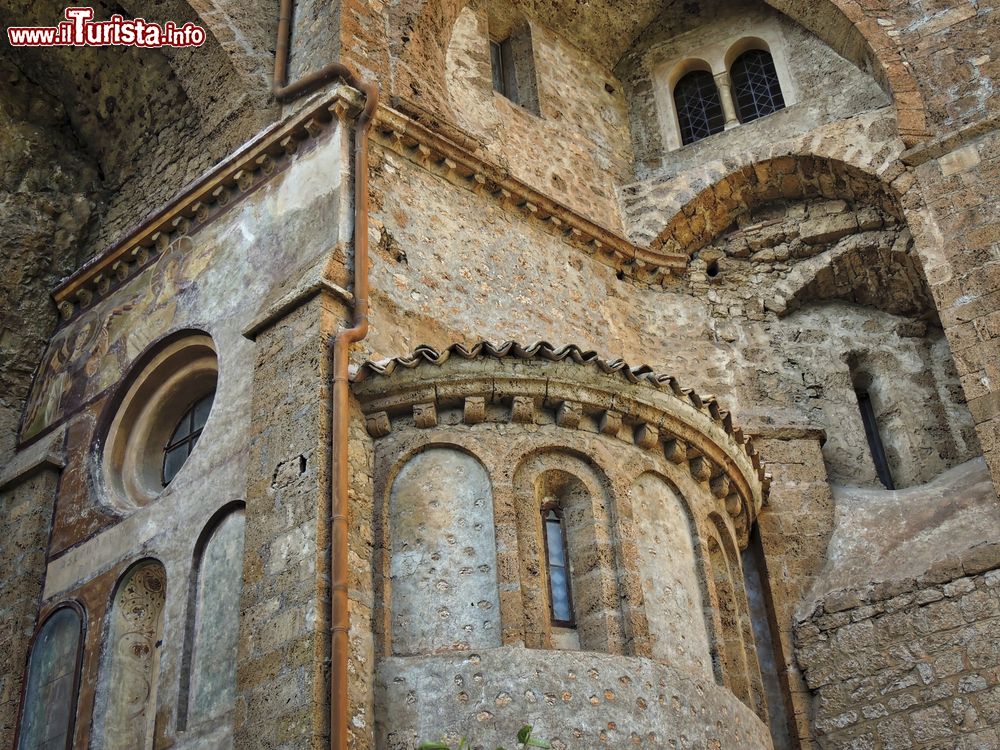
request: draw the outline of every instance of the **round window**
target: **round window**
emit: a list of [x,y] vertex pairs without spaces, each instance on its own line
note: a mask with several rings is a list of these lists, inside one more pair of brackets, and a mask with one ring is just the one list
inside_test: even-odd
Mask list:
[[101,465],[110,503],[122,510],[148,504],[176,479],[194,452],[209,419],[218,380],[218,360],[212,339],[204,334],[190,334],[166,344],[149,357],[128,382],[106,433]]

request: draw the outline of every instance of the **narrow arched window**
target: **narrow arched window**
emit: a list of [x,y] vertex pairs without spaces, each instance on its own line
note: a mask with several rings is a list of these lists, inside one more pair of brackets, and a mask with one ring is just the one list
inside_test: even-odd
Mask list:
[[549,506],[542,509],[547,572],[548,576],[552,624],[561,627],[575,627],[575,621],[572,598],[571,580],[565,520],[561,509],[556,506]]
[[62,605],[49,616],[32,642],[17,745],[17,750],[53,750],[72,747],[77,692],[82,652],[82,616],[75,605]]
[[700,70],[688,73],[679,80],[674,89],[674,98],[681,134],[682,144],[687,145],[724,130],[725,126],[725,118],[718,90],[712,74],[706,71]]
[[738,117],[741,123],[747,123],[783,109],[785,105],[776,69],[771,54],[765,50],[753,49],[742,54],[731,65],[731,76],[733,91]]

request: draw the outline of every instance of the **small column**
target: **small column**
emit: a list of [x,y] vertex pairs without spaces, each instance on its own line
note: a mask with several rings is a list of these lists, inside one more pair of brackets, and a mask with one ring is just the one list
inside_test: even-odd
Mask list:
[[731,83],[728,71],[725,71],[714,76],[725,118],[725,129],[728,130],[740,125],[733,100],[731,88]]

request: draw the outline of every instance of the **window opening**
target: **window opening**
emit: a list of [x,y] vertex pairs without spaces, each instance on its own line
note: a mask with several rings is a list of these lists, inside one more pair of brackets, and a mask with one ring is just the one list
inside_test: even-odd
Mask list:
[[872,402],[869,393],[863,390],[857,390],[856,395],[864,426],[866,437],[878,477],[886,489],[894,491],[895,487],[879,430]]
[[713,75],[706,71],[693,71],[680,79],[674,88],[674,98],[683,145],[687,145],[724,130],[725,126],[725,117]]
[[62,605],[44,623],[34,640],[30,652],[17,750],[32,750],[40,748],[55,750],[72,747],[81,654],[82,619],[79,612],[71,606]]
[[570,628],[575,627],[575,620],[572,599],[567,540],[562,510],[557,507],[543,508],[542,514],[544,527],[545,549],[549,583],[550,602],[553,625]]
[[198,401],[183,415],[164,449],[164,456],[162,474],[162,483],[164,487],[168,485],[182,467],[193,450],[202,432],[211,409],[215,394],[212,392]]
[[517,78],[514,66],[514,58],[512,38],[508,38],[500,42],[491,41],[491,62],[494,90],[514,102],[518,103]]
[[745,123],[755,120],[783,109],[785,105],[776,69],[771,54],[764,50],[750,50],[735,60],[731,69],[731,76],[739,121]]

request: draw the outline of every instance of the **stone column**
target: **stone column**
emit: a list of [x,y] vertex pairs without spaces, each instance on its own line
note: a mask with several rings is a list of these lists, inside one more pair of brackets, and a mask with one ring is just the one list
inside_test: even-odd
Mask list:
[[14,459],[0,482],[0,565],[5,572],[6,581],[0,592],[0,716],[0,747],[12,747],[18,719],[18,712],[27,657],[28,644],[34,630],[45,577],[49,534],[62,463],[44,454],[41,461],[33,460],[26,464]]
[[[271,319],[256,323],[247,335],[256,339],[246,497],[246,529],[237,676],[235,744],[239,748],[323,747],[329,733],[329,537],[328,532],[330,449],[329,420],[331,366],[326,342],[349,316],[346,293],[326,283],[319,291],[304,287],[299,300],[283,303]],[[371,747],[371,626],[370,449],[358,444],[357,432],[365,433],[363,418],[352,416],[350,533],[351,537],[351,715],[364,721],[353,723],[352,748]]]
[[825,434],[822,430],[799,427],[786,427],[755,431],[754,444],[773,480],[767,503],[758,518],[765,568],[765,585],[778,629],[776,662],[784,665],[784,674],[789,692],[793,728],[803,749],[812,748],[810,713],[811,694],[804,682],[794,656],[793,626],[796,607],[810,588],[823,563],[834,521],[833,499],[828,482],[822,451]]
[[725,126],[726,131],[740,125],[737,115],[732,95],[729,71],[725,71],[714,76],[726,121]]

